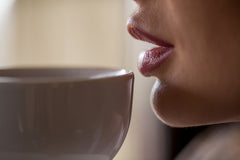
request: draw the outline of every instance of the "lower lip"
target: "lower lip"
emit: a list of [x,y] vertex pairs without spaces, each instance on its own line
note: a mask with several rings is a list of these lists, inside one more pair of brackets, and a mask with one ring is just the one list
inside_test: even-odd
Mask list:
[[146,76],[150,76],[153,71],[162,65],[165,60],[170,56],[173,51],[173,47],[159,47],[148,50],[140,54],[138,62],[138,68],[141,73]]

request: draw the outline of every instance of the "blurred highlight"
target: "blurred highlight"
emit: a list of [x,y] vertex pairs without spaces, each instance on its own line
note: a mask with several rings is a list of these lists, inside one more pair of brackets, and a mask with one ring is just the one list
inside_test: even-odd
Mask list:
[[0,7],[0,26],[1,26],[3,22],[2,21],[6,19],[7,19],[7,14],[11,12],[9,11],[13,8],[12,7],[14,4],[16,0],[1,0]]

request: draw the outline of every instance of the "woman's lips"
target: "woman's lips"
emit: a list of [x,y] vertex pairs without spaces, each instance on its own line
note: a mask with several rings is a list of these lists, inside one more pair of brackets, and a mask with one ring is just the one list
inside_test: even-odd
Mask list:
[[129,21],[128,24],[128,32],[135,38],[139,40],[145,41],[159,46],[150,50],[145,51],[140,54],[138,62],[138,68],[141,73],[146,76],[150,76],[152,71],[153,71],[157,68],[170,56],[173,51],[174,46],[164,41],[153,36],[146,32],[135,24]]
[[145,51],[140,54],[138,61],[138,68],[141,73],[146,76],[150,76],[151,75],[150,73],[161,65],[167,57],[169,57],[173,50],[173,48],[165,47],[159,47],[149,50]]

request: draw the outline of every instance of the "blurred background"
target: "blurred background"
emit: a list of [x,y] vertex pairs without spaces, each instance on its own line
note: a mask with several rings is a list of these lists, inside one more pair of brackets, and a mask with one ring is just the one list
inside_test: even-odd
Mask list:
[[[134,71],[135,75],[135,81],[132,119],[128,134],[124,143],[121,149],[114,160],[171,160],[193,135],[178,129],[169,128],[156,119],[151,109],[149,97],[154,80],[154,78],[145,78],[138,73],[137,68],[137,57],[140,52],[150,47],[150,45],[143,42],[136,41],[127,34],[126,25],[127,18],[134,9],[134,3],[130,0],[0,0],[0,68],[12,67],[33,66],[80,66],[105,67],[124,68]],[[187,141],[183,138],[187,136]]]

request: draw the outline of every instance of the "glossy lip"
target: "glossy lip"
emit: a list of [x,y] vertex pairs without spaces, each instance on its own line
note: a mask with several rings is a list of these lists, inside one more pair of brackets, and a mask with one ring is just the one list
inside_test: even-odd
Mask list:
[[159,67],[171,54],[173,51],[174,46],[160,39],[153,36],[145,31],[130,19],[128,20],[127,26],[128,32],[136,39],[151,43],[160,46],[149,50],[148,50],[139,55],[138,68],[141,73],[146,76],[150,76],[152,71]]
[[137,25],[135,24],[130,20],[129,20],[127,25],[128,31],[133,37],[139,40],[140,40],[154,44],[160,46],[165,47],[169,47],[173,48],[173,45],[170,44],[164,41],[153,36],[146,32],[141,28]]

